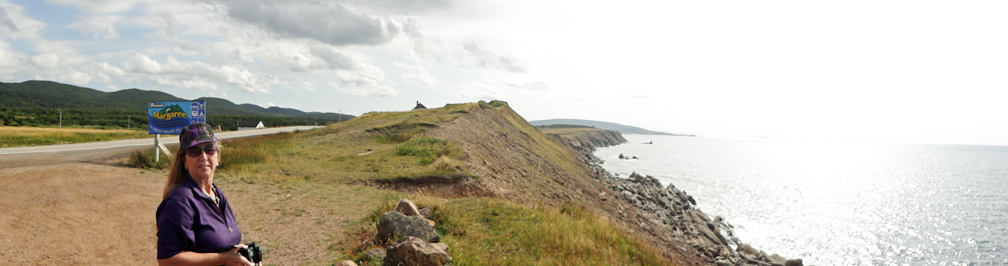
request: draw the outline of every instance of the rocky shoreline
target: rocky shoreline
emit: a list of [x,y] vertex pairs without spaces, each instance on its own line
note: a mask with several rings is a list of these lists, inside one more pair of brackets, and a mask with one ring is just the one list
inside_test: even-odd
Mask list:
[[[627,142],[617,131],[604,131],[573,137],[564,137],[554,136],[555,139],[573,148],[584,156],[581,159],[591,170],[595,178],[609,187],[616,195],[608,195],[604,192],[597,196],[604,200],[614,199],[624,201],[637,208],[634,214],[650,222],[648,232],[659,238],[672,240],[683,244],[682,251],[688,253],[711,265],[796,266],[803,266],[802,259],[787,259],[775,254],[769,255],[765,252],[743,243],[734,234],[734,227],[719,216],[713,218],[696,208],[696,200],[685,192],[670,184],[664,188],[656,177],[634,173],[625,178],[612,175],[602,167],[603,160],[594,155],[595,148],[618,145]],[[624,212],[629,210],[621,210],[619,214],[625,218],[630,214]]]

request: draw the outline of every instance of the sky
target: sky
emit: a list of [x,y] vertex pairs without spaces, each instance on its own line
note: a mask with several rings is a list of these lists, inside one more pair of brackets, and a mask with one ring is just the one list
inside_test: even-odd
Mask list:
[[451,103],[503,100],[527,120],[566,118],[606,121],[659,131],[736,138],[805,139],[1008,145],[1008,15],[1007,1],[712,1],[340,0],[257,1],[253,0],[0,0],[0,82],[50,80],[109,92],[132,88],[162,91],[186,99],[217,97],[240,103],[357,115],[377,111],[407,111],[418,101],[431,108]]

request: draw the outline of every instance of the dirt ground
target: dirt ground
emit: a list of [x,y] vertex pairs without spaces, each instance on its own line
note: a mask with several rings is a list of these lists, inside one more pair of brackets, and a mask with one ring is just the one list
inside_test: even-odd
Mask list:
[[[161,200],[166,172],[137,169],[122,166],[128,155],[137,148],[124,148],[71,152],[0,155],[0,257],[1,265],[156,265],[155,211]],[[258,242],[264,246],[268,265],[326,265],[349,252],[338,247],[356,246],[360,236],[346,230],[360,230],[350,224],[379,204],[371,195],[377,193],[373,188],[360,186],[314,186],[310,185],[266,186],[227,181],[225,176],[218,176],[216,182],[230,199],[244,236],[243,242]],[[375,233],[365,230],[364,236]]]
[[154,213],[160,200],[164,177],[161,173],[117,166],[132,149],[107,149],[103,150],[62,153],[45,153],[10,155],[0,155],[0,247],[0,256],[6,265],[156,265],[155,254]]

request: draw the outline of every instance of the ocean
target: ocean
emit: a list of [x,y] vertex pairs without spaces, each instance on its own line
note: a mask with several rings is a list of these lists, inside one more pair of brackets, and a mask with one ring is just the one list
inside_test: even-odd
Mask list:
[[[1008,146],[929,145],[925,144],[868,144],[845,142],[793,142],[766,140],[741,141],[709,138],[645,135],[623,135],[629,143],[597,150],[595,154],[603,160],[605,170],[625,178],[632,172],[654,176],[667,186],[671,184],[693,196],[699,209],[711,216],[721,216],[733,225],[740,240],[770,254],[776,253],[788,258],[800,258],[809,265],[1008,265]],[[618,155],[637,156],[637,160],[620,160]]]

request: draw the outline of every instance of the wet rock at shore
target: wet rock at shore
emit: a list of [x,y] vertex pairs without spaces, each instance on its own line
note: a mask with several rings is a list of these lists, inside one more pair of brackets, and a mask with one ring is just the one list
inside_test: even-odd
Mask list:
[[746,244],[742,244],[734,234],[734,227],[718,216],[713,219],[695,207],[696,201],[693,197],[671,185],[663,187],[657,178],[633,173],[625,179],[608,176],[610,187],[615,193],[614,197],[624,200],[640,209],[638,214],[652,223],[655,229],[662,229],[675,240],[692,245],[696,250],[696,255],[703,258],[709,263],[717,265],[801,265],[801,260],[788,260],[775,254],[770,256]]

